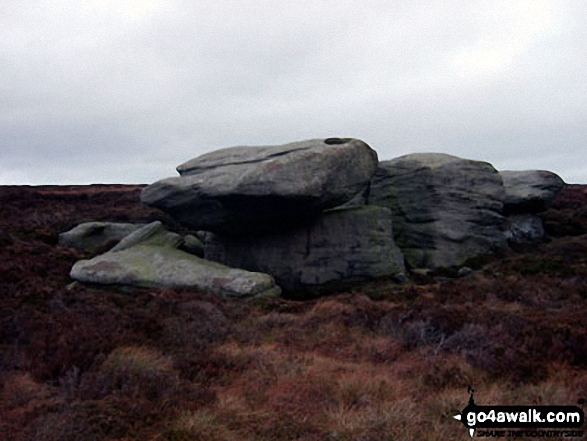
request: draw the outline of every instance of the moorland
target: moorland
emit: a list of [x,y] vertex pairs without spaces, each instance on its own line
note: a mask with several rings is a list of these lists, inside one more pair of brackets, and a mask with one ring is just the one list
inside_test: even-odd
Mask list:
[[542,216],[548,237],[540,243],[501,250],[495,256],[469,263],[473,271],[460,278],[447,270],[425,275],[412,274],[405,283],[382,279],[354,284],[314,299],[269,298],[246,301],[226,300],[212,294],[188,289],[126,289],[83,285],[70,279],[69,272],[74,262],[90,256],[58,244],[58,234],[86,221],[163,222],[176,232],[183,229],[161,212],[139,204],[140,185],[95,185],[91,186],[0,186],[0,439],[9,440],[410,440],[467,439],[464,427],[453,419],[470,398],[466,387],[473,386],[479,404],[575,404],[587,395],[587,186],[567,185]]

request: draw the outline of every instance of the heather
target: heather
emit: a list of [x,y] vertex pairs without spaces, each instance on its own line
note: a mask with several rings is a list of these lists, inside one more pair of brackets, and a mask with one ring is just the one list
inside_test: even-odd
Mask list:
[[559,193],[551,208],[542,214],[548,237],[543,243],[504,250],[493,257],[468,263],[475,271],[460,278],[448,271],[413,276],[405,284],[383,278],[333,290],[322,297],[296,300],[286,298],[234,301],[194,290],[147,289],[88,286],[72,281],[68,275],[73,263],[89,255],[57,245],[57,235],[81,222],[97,220],[144,222],[162,220],[171,230],[183,230],[164,214],[140,204],[138,186],[0,187],[0,438],[8,440],[325,440],[464,439],[465,429],[451,417],[466,405],[468,384],[474,386],[481,404],[574,404],[587,393],[587,187],[568,185]]

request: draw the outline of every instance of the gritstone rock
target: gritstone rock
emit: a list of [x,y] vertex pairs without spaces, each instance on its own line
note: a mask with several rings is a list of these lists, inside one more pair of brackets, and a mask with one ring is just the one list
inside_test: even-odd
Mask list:
[[536,170],[528,170],[524,171],[500,171],[505,189],[505,203],[504,210],[508,213],[537,213],[547,209],[559,190],[564,186],[564,181],[556,174],[548,171]]
[[277,146],[253,147],[242,146],[223,149],[206,154],[180,165],[177,169],[181,176],[161,180],[142,190],[141,200],[168,213],[178,221],[196,230],[205,230],[227,234],[256,233],[281,229],[285,226],[309,222],[322,211],[343,204],[365,189],[374,173],[377,165],[377,153],[363,142],[355,139],[330,138],[309,140]]
[[182,243],[182,237],[165,230],[159,221],[147,225],[124,238],[118,245],[108,252],[89,260],[78,261],[73,267],[70,274],[72,278],[82,282],[105,284],[130,285],[146,287],[165,287],[169,288],[192,287],[231,298],[238,298],[280,295],[280,289],[269,275],[230,268],[215,262],[210,262],[176,248]]
[[195,255],[199,257],[204,257],[204,244],[201,239],[200,239],[194,235],[188,234],[183,237],[182,242],[179,246],[179,249]]
[[381,161],[372,181],[368,203],[391,208],[396,242],[411,268],[424,268],[457,267],[463,265],[468,259],[489,253],[499,247],[505,246],[503,209],[504,189],[500,175],[489,163],[464,159],[444,154],[421,153],[402,156],[390,161]]
[[301,294],[319,287],[385,276],[402,276],[404,269],[403,255],[393,241],[391,214],[388,209],[380,207],[367,207],[359,209],[333,210],[324,213],[311,224],[306,226],[300,226],[288,232],[278,232],[261,236],[245,236],[241,237],[212,235],[206,245],[206,257],[228,265],[271,274],[282,288],[292,294]]
[[506,238],[509,244],[520,244],[538,242],[544,237],[545,232],[542,219],[535,215],[531,214],[513,214],[506,217],[506,230],[505,232]]
[[78,225],[72,229],[59,235],[59,244],[66,247],[76,248],[88,253],[104,252],[126,236],[144,226],[144,224],[121,223],[109,222],[86,222]]

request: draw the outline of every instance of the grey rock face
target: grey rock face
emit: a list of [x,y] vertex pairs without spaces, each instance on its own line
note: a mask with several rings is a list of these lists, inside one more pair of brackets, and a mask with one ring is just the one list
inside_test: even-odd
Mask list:
[[89,253],[94,253],[107,250],[108,246],[112,246],[129,234],[143,227],[145,224],[118,223],[111,222],[87,222],[79,225],[70,230],[59,235],[59,244],[66,247],[76,248]]
[[130,235],[113,250],[89,260],[82,260],[75,263],[69,275],[76,280],[90,283],[130,285],[148,287],[193,287],[226,297],[237,298],[280,295],[280,289],[269,275],[230,268],[218,263],[210,262],[176,248],[181,242],[181,237],[164,229],[160,222],[154,222]]
[[209,238],[206,248],[206,257],[232,266],[271,274],[282,288],[293,294],[297,291],[304,292],[320,286],[384,276],[400,276],[404,271],[403,256],[393,240],[391,214],[388,209],[380,207],[366,207],[361,209],[333,210],[325,213],[308,226],[302,226],[287,232],[280,232],[258,237],[244,236],[239,238],[216,235]]
[[501,171],[500,173],[503,179],[506,197],[504,210],[508,213],[536,213],[547,209],[559,190],[564,186],[564,181],[556,174],[548,171],[536,170],[528,170],[526,171]]
[[464,159],[444,154],[420,153],[403,156],[390,161],[381,161],[372,182],[368,203],[390,208],[392,212],[396,242],[403,253],[408,264],[413,268],[426,268],[455,267],[463,265],[468,259],[489,253],[496,248],[505,246],[503,208],[503,203],[505,196],[501,176],[489,163]]
[[513,244],[520,244],[537,242],[543,239],[545,233],[542,219],[535,215],[531,214],[514,214],[506,217],[506,229],[505,233],[508,243]]
[[365,189],[376,169],[377,153],[361,140],[332,138],[311,140],[276,146],[254,147],[241,146],[223,149],[195,158],[177,167],[181,176],[158,181],[142,191],[141,199],[144,203],[162,209],[179,221],[193,228],[227,234],[273,231],[286,225],[297,224],[310,221],[322,211],[343,204]]

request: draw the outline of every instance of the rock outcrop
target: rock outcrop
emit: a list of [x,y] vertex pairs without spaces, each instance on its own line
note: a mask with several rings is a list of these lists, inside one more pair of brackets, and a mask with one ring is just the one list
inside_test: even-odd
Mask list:
[[229,297],[247,297],[279,293],[275,281],[291,295],[300,297],[346,283],[380,277],[404,278],[405,262],[412,272],[427,274],[438,268],[462,269],[454,273],[460,275],[472,270],[462,267],[469,261],[511,244],[534,242],[542,239],[544,232],[542,221],[536,214],[547,207],[565,183],[556,174],[544,171],[498,172],[491,164],[438,153],[417,153],[378,163],[377,154],[365,143],[356,139],[329,138],[310,140],[275,146],[225,148],[200,156],[177,167],[180,176],[161,180],[143,189],[140,199],[146,204],[161,209],[192,230],[194,235],[181,236],[165,230],[160,223],[153,223],[131,233],[118,224],[97,223],[87,224],[61,235],[60,241],[89,251],[119,241],[109,252],[90,260],[76,263],[71,272],[73,278],[88,282],[172,287],[192,286]]
[[277,146],[253,147],[242,146],[223,149],[206,154],[180,165],[177,169],[181,176],[161,180],[144,189],[140,199],[148,205],[159,208],[168,213],[178,221],[194,229],[234,235],[280,230],[289,226],[311,221],[322,211],[343,204],[365,189],[376,169],[378,155],[368,145],[357,139],[330,138],[309,140]]
[[558,192],[564,185],[564,181],[556,174],[548,171],[536,170],[528,170],[524,171],[500,171],[502,177],[505,189],[505,204],[504,209],[506,213],[537,213],[547,209]]
[[76,248],[88,253],[92,253],[103,252],[117,244],[121,239],[144,226],[144,224],[123,223],[109,222],[86,222],[78,225],[72,229],[59,235],[59,244],[66,247]]
[[463,265],[469,259],[490,253],[497,248],[505,246],[503,209],[504,191],[501,176],[489,163],[464,159],[444,154],[420,153],[403,156],[390,161],[381,161],[371,184],[368,203],[390,208],[392,213],[396,243],[402,251],[410,268],[424,268],[457,267]]
[[180,235],[166,231],[158,221],[147,225],[126,237],[108,252],[88,260],[81,260],[74,264],[70,274],[73,279],[83,282],[90,283],[176,288],[181,287],[192,287],[230,298],[244,298],[280,295],[280,290],[270,275],[230,268],[218,263],[208,261],[178,249],[183,239]]
[[270,273],[284,290],[298,295],[331,285],[385,276],[401,276],[405,272],[403,257],[393,239],[391,212],[386,208],[372,206],[358,209],[332,210],[324,213],[310,225],[302,226],[286,232],[278,232],[261,236],[244,236],[240,237],[213,235],[206,245],[206,258],[218,261],[230,266]]

